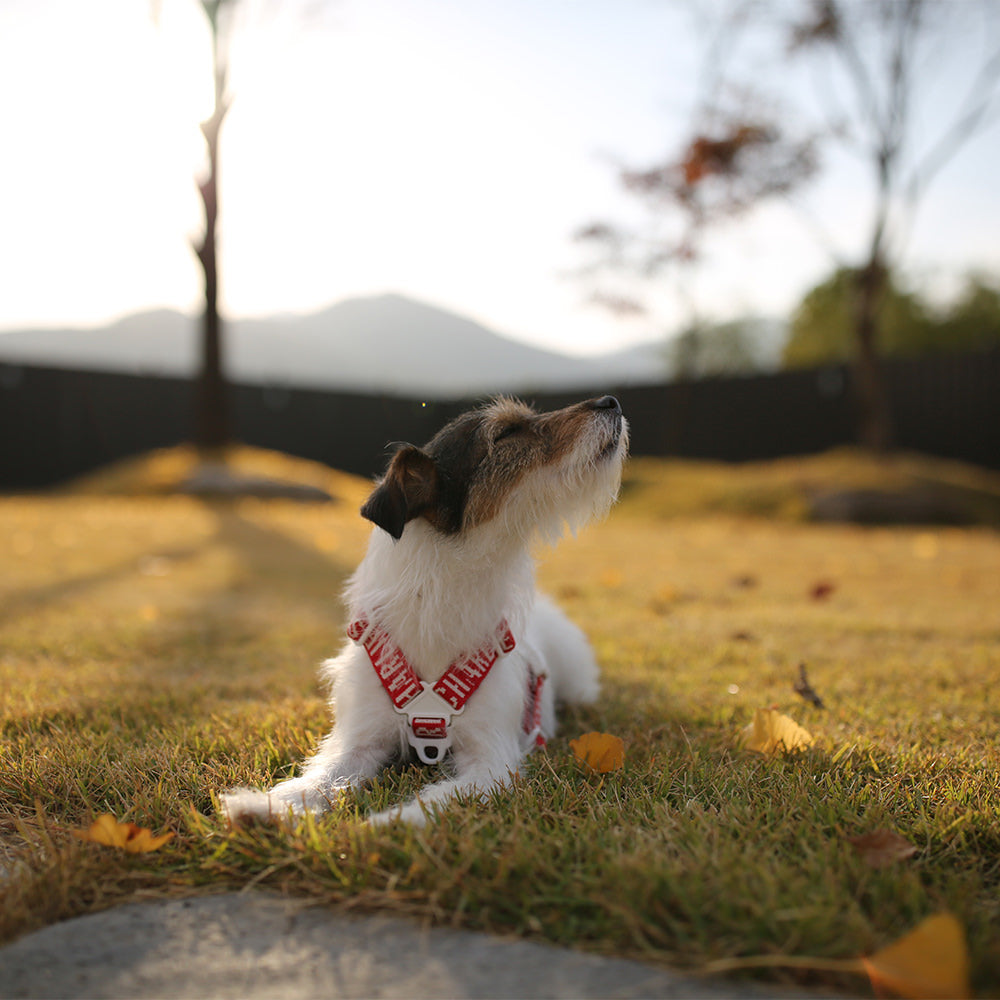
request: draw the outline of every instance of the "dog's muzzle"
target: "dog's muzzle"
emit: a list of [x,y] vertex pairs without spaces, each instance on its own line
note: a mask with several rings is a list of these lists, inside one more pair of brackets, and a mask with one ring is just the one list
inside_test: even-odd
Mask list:
[[624,420],[622,408],[617,398],[612,395],[606,395],[591,400],[586,404],[594,411],[596,419],[600,420],[604,427],[607,439],[601,447],[598,454],[598,458],[607,458],[612,456],[617,452],[623,431],[626,425]]

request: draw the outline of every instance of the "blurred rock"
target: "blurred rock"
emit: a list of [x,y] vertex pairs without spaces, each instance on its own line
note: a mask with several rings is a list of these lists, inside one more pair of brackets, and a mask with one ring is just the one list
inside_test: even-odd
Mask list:
[[223,464],[207,463],[197,467],[179,486],[178,493],[207,498],[230,498],[251,497],[263,499],[288,499],[307,502],[332,502],[334,498],[326,490],[314,485],[286,480],[237,473]]
[[909,525],[930,524],[963,526],[976,523],[976,514],[962,498],[930,486],[915,486],[903,490],[851,489],[823,493],[810,498],[810,519],[822,522],[843,522],[876,525]]

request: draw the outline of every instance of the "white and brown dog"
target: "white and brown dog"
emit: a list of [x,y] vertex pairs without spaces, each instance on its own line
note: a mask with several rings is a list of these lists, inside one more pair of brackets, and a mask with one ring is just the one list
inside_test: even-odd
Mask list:
[[422,449],[403,445],[360,512],[375,524],[366,554],[347,586],[349,643],[321,669],[331,684],[336,723],[301,773],[266,792],[240,788],[221,795],[222,812],[234,823],[328,810],[344,791],[370,779],[401,755],[448,765],[448,775],[424,788],[417,800],[370,817],[374,823],[399,819],[417,823],[454,795],[481,795],[508,782],[527,752],[556,732],[555,703],[592,703],[599,691],[597,664],[583,634],[535,590],[533,548],[535,541],[555,542],[567,524],[572,531],[609,510],[617,495],[627,444],[627,426],[616,398],[607,395],[543,415],[505,397],[454,419]]

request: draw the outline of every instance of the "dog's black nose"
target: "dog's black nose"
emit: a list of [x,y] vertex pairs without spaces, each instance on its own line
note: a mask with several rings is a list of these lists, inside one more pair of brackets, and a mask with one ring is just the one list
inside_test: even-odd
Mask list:
[[591,404],[594,409],[606,409],[621,412],[621,406],[617,398],[611,395],[605,395],[592,401]]

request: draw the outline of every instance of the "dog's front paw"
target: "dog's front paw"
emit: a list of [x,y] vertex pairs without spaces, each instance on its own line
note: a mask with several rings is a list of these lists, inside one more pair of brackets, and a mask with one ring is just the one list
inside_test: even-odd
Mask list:
[[333,804],[330,796],[321,792],[303,778],[295,778],[281,783],[269,791],[241,788],[233,789],[219,795],[220,811],[230,826],[246,826],[258,823],[269,823],[294,820],[307,813],[321,813],[329,810]]
[[276,818],[270,793],[246,788],[238,788],[219,794],[219,811],[231,827],[245,826],[273,822]]
[[373,827],[379,827],[398,822],[404,823],[421,828],[427,823],[428,815],[426,808],[419,800],[414,800],[404,805],[397,806],[368,816],[366,822]]

